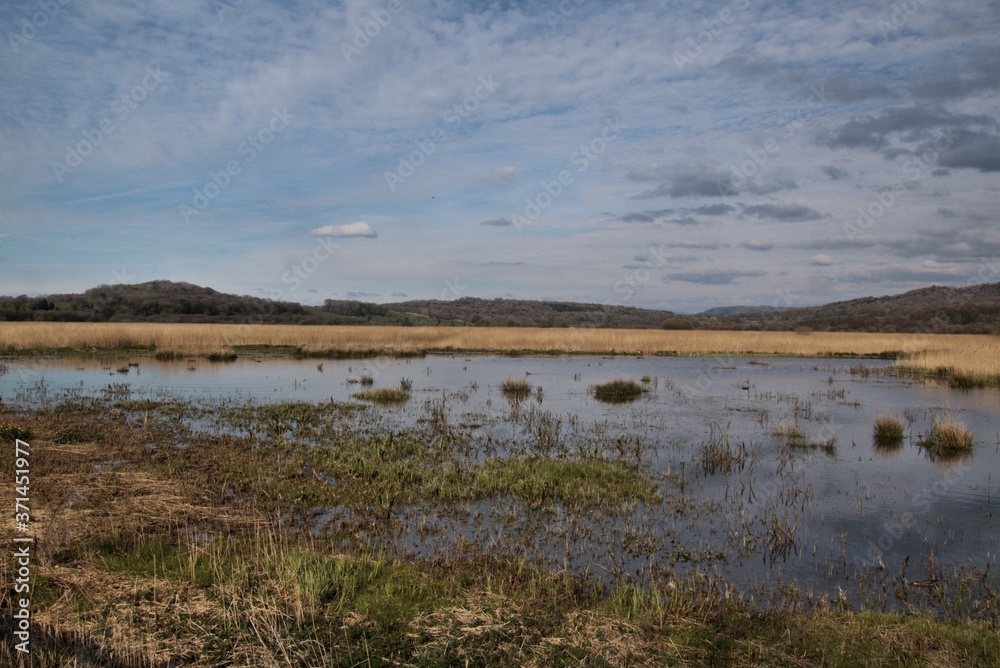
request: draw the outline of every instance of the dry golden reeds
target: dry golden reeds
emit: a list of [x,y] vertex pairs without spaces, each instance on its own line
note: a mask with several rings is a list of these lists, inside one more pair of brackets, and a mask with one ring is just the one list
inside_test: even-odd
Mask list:
[[151,347],[158,353],[184,355],[230,354],[242,346],[290,347],[305,355],[358,355],[377,354],[402,355],[436,351],[553,353],[620,354],[681,355],[768,355],[814,357],[837,356],[878,356],[898,359],[901,364],[928,370],[944,369],[976,377],[1000,377],[1000,338],[983,335],[940,335],[813,332],[805,336],[794,332],[684,331],[575,328],[527,328],[246,325],[126,323],[71,323],[21,322],[0,324],[0,352],[63,349],[85,352],[89,348]]

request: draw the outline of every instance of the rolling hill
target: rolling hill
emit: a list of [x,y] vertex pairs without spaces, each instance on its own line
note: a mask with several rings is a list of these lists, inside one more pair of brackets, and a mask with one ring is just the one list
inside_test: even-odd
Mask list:
[[812,307],[779,309],[755,306],[718,307],[694,316],[681,316],[669,311],[612,305],[530,300],[464,298],[453,300],[417,300],[384,304],[329,299],[321,307],[228,294],[188,283],[161,280],[131,285],[98,286],[79,294],[56,294],[39,297],[0,297],[0,321],[153,322],[191,322],[210,323],[495,326],[793,330],[891,332],[1000,333],[1000,282],[959,288],[933,286],[891,296],[862,298]]

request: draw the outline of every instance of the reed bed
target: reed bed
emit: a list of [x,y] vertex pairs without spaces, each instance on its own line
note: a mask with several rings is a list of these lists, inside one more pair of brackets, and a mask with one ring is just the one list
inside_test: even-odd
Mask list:
[[161,355],[200,356],[231,354],[277,353],[324,356],[386,355],[416,355],[436,351],[514,353],[650,355],[724,355],[738,356],[761,355],[816,357],[853,356],[895,358],[904,367],[982,378],[1000,379],[1000,338],[986,335],[955,335],[709,331],[692,330],[682,331],[575,328],[524,328],[244,325],[128,323],[54,323],[29,322],[0,324],[0,353],[12,354],[60,350],[84,354],[90,349],[143,348]]

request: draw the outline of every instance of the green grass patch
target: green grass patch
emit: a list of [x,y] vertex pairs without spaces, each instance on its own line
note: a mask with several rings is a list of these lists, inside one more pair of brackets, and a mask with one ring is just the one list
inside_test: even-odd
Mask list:
[[587,461],[571,461],[526,457],[489,460],[473,473],[477,496],[492,496],[511,495],[529,503],[562,502],[570,506],[614,506],[629,501],[659,502],[660,497],[655,485],[638,471],[622,464],[599,460]]

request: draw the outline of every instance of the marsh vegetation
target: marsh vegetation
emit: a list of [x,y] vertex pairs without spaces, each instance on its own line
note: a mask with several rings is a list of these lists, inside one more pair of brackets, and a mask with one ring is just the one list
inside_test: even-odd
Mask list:
[[[73,656],[132,657],[141,664],[239,665],[466,665],[711,665],[782,664],[792,653],[806,663],[852,665],[875,659],[919,664],[944,652],[962,665],[986,665],[1000,658],[995,577],[983,555],[997,528],[987,505],[990,479],[977,469],[925,458],[917,436],[944,422],[948,402],[980,433],[993,414],[992,396],[939,388],[932,404],[915,400],[926,388],[872,373],[866,380],[848,371],[853,362],[769,360],[765,366],[735,359],[445,358],[314,362],[240,360],[224,367],[140,361],[126,377],[117,376],[118,361],[10,364],[0,422],[32,437],[41,560],[35,601],[38,647],[56,666]],[[875,405],[905,414],[915,436],[879,459],[871,443]],[[590,387],[643,375],[640,402],[595,403]],[[936,510],[898,532],[882,527],[903,519],[929,493]],[[504,380],[534,378],[526,401],[502,401]],[[946,514],[951,493],[972,494],[983,513]],[[405,392],[411,400],[383,408],[368,394]],[[992,462],[995,448],[979,446],[970,455]],[[873,476],[891,481],[875,491],[862,485]],[[966,540],[948,540],[959,521]],[[825,454],[823,444],[836,437],[837,448]],[[372,377],[367,389],[349,380]]]

